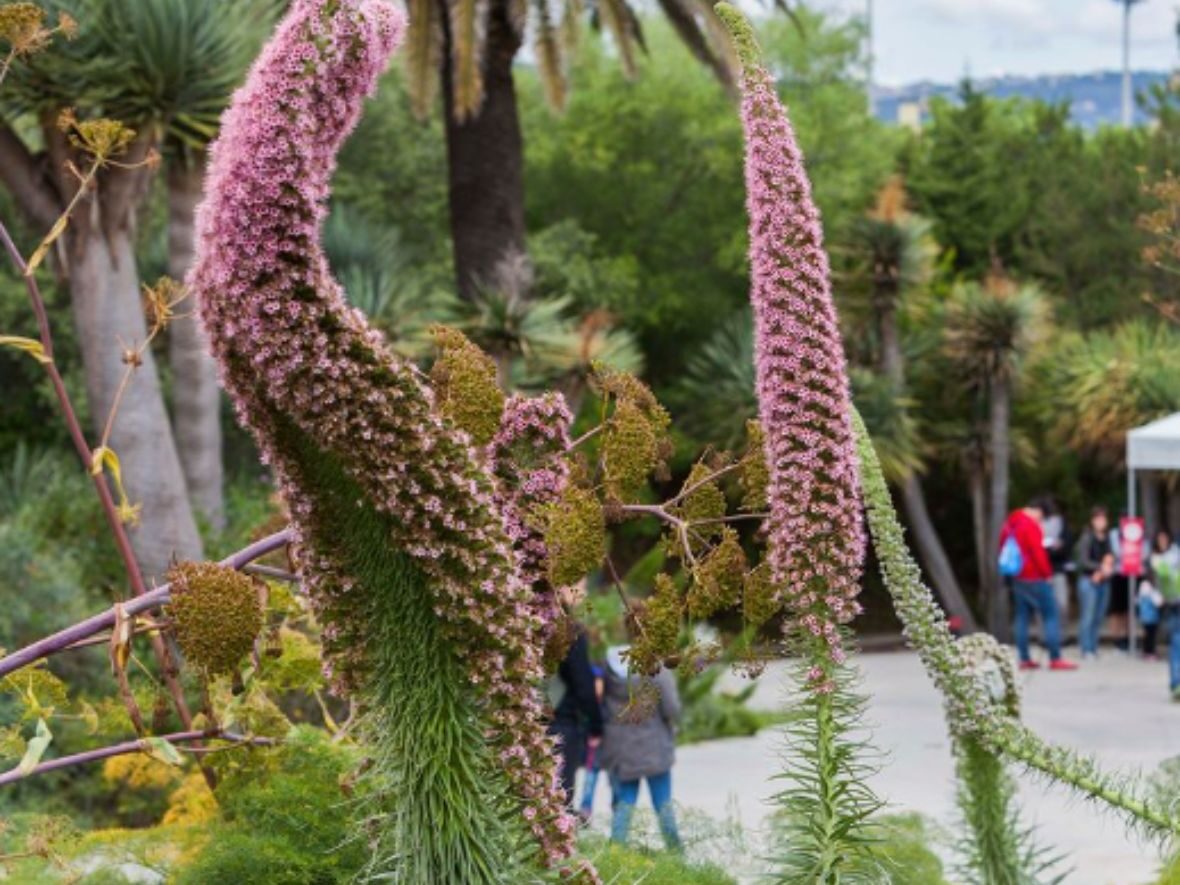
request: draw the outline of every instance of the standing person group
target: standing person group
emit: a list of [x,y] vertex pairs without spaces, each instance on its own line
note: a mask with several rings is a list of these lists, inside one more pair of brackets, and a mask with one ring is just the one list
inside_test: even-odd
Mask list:
[[[681,845],[672,798],[671,770],[675,760],[675,730],[680,717],[680,703],[676,681],[666,669],[650,678],[630,673],[623,647],[609,648],[601,682],[596,683],[585,632],[580,629],[549,688],[553,712],[549,731],[560,740],[561,783],[572,806],[577,769],[587,767],[586,792],[580,804],[580,816],[587,821],[592,810],[593,794],[599,770],[607,773],[612,793],[611,841],[626,843],[642,785],[645,780],[665,843],[670,850],[680,850]],[[645,692],[655,692],[654,703],[639,715],[632,707],[632,700]]]

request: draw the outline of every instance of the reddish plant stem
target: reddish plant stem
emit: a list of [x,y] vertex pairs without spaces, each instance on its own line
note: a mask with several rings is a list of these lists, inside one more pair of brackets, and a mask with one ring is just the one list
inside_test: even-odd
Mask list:
[[[48,362],[44,363],[75,449],[91,477],[99,498],[108,527],[111,532],[128,577],[133,595],[139,598],[147,592],[145,580],[102,471],[95,471],[92,453],[54,359],[53,340],[44,300],[34,275],[29,273],[27,264],[4,225],[0,221],[0,239],[11,260],[24,279],[38,326],[40,343]],[[160,665],[164,681],[182,724],[191,729],[192,717],[179,678],[179,668],[165,640],[158,634],[152,634],[150,640],[153,652]],[[206,771],[206,776],[212,788],[212,774]]]
[[[41,763],[27,773],[22,773],[16,768],[0,775],[0,786],[19,781],[32,776],[76,765],[98,761],[115,756],[148,751],[148,744],[143,740],[134,740],[83,752]],[[189,730],[161,736],[162,739],[172,743],[198,743],[204,740],[220,739],[243,745],[271,745],[275,742],[271,738],[249,737],[213,729]]]
[[39,339],[48,362],[44,365],[50,379],[72,442],[87,471],[91,474],[106,520],[127,573],[134,595],[139,596],[148,591],[124,525],[118,516],[116,506],[103,474],[92,472],[92,451],[87,441],[54,358],[53,340],[45,304],[35,277],[26,273],[27,266],[4,224],[0,221],[0,239],[12,262],[24,280],[39,330]]
[[[115,623],[115,609],[111,608],[21,649],[0,660],[0,678],[51,655],[67,649],[88,638],[113,627]],[[288,528],[260,540],[222,560],[220,564],[238,570],[257,559],[282,548],[291,541],[291,533]],[[168,603],[170,599],[170,585],[165,584],[123,604],[124,613],[130,617]]]

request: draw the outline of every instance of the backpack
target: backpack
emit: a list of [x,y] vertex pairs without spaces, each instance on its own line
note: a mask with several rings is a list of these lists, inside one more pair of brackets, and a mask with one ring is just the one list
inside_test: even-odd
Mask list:
[[1014,536],[1010,535],[1004,542],[1001,548],[998,559],[998,568],[1001,576],[1007,578],[1017,577],[1023,569],[1024,563],[1024,557]]

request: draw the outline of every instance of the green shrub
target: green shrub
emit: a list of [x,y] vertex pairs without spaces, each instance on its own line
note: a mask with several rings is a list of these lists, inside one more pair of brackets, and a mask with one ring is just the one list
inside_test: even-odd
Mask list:
[[239,885],[325,885],[350,881],[365,866],[367,849],[354,824],[351,802],[341,784],[358,761],[354,752],[334,742],[324,733],[308,727],[294,728],[285,744],[265,764],[245,766],[226,775],[216,794],[222,808],[222,820],[212,826],[209,840],[194,862],[179,873],[176,882],[180,885],[207,885],[212,882]]
[[593,861],[605,885],[644,885],[735,885],[736,881],[716,866],[692,864],[679,855],[668,852],[628,849],[608,842],[599,837],[584,837],[581,841],[582,854]]
[[876,847],[876,854],[883,862],[896,885],[947,885],[942,862],[929,845],[935,838],[930,823],[917,812],[884,816],[879,821],[882,830],[880,843]]

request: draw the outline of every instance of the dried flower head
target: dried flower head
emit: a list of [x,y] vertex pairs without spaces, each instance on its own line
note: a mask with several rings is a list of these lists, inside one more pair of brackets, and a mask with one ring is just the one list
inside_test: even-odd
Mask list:
[[53,31],[45,26],[45,11],[33,3],[18,2],[0,6],[0,40],[9,45],[9,52],[14,56],[23,56],[32,54],[44,48],[52,37]]
[[458,427],[468,433],[476,446],[485,446],[492,440],[499,428],[505,401],[505,397],[498,384],[496,363],[457,329],[444,326],[433,326],[430,332],[440,353],[431,371],[431,379],[439,411]]
[[184,300],[185,293],[182,285],[169,277],[165,276],[159,278],[153,286],[143,285],[143,298],[146,317],[153,337],[166,328],[175,317],[175,307]]
[[262,607],[253,581],[247,576],[230,568],[212,563],[183,562],[172,567],[166,576],[171,585],[171,600],[170,610],[178,643],[187,660],[208,678],[231,672],[250,651],[263,626]]
[[79,120],[73,109],[65,109],[59,114],[57,122],[59,129],[67,135],[68,139],[73,146],[91,156],[97,163],[102,164],[124,153],[136,136],[136,131],[117,121],[105,118],[86,120]]

